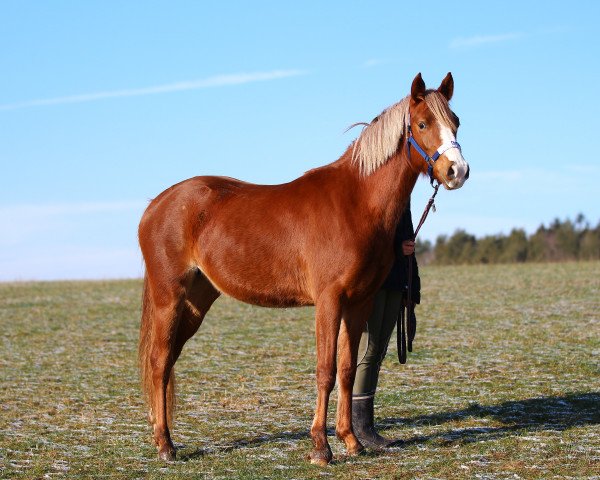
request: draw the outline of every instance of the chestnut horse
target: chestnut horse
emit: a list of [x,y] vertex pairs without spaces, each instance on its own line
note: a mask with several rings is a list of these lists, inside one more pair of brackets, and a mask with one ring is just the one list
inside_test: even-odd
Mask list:
[[448,190],[460,188],[468,177],[468,167],[455,140],[459,120],[447,105],[453,94],[453,79],[449,72],[437,90],[427,90],[419,73],[412,82],[411,94],[376,117],[336,162],[310,171],[290,183],[278,185],[256,185],[225,177],[194,177],[168,188],[150,203],[139,224],[139,240],[146,266],[140,334],[139,357],[143,387],[149,406],[149,416],[160,459],[174,460],[175,449],[170,436],[171,414],[174,396],[174,366],[186,341],[194,335],[214,301],[223,293],[246,303],[267,307],[316,306],[316,411],[310,432],[314,446],[309,459],[324,466],[333,458],[326,436],[326,419],[329,398],[337,377],[339,384],[336,431],[350,455],[364,449],[353,433],[351,418],[351,393],[356,371],[358,343],[376,294],[390,270],[394,258],[393,241],[395,229],[419,174],[428,173]]

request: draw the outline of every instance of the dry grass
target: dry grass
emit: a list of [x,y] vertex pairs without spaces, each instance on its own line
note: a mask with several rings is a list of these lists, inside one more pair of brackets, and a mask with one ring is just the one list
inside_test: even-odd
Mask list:
[[418,309],[419,327],[414,351],[405,367],[397,364],[393,345],[384,364],[376,414],[384,434],[405,440],[401,448],[346,459],[339,441],[331,437],[336,462],[323,470],[308,464],[304,458],[310,447],[308,433],[315,399],[312,309],[266,310],[220,298],[178,363],[179,407],[174,434],[180,460],[166,466],[158,462],[144,417],[136,370],[136,347],[141,283],[136,281],[0,284],[0,478],[111,477],[118,478],[498,478],[600,478],[600,263],[450,267],[423,268],[423,306]]

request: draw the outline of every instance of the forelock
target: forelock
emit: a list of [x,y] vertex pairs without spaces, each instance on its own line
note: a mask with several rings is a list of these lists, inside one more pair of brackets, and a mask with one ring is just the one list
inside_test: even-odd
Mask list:
[[455,131],[458,127],[456,117],[450,109],[448,102],[444,96],[436,90],[431,90],[426,93],[424,100],[427,106],[434,116],[435,119],[441,124],[450,128]]

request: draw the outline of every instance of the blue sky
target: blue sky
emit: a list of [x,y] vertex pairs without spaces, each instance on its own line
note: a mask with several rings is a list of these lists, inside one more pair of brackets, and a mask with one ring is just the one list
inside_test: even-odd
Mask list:
[[[386,2],[210,2],[4,1],[0,10],[0,280],[138,277],[143,270],[136,239],[137,223],[148,200],[173,183],[200,174],[227,175],[258,183],[278,183],[291,180],[311,168],[336,160],[360,130],[343,133],[348,124],[368,120],[407,94],[414,75],[421,71],[428,86],[436,87],[447,72],[452,71],[456,85],[452,106],[461,119],[459,138],[472,175],[461,191],[439,193],[437,214],[431,215],[421,233],[427,239],[462,228],[477,235],[507,232],[514,226],[533,231],[539,224],[581,212],[595,225],[600,219],[597,180],[600,170],[596,149],[600,130],[600,69],[599,2]],[[431,188],[423,178],[413,194],[413,215],[419,216]]]

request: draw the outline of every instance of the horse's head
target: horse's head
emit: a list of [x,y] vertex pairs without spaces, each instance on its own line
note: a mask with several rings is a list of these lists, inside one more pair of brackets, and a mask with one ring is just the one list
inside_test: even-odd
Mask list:
[[457,189],[461,187],[469,176],[469,166],[462,155],[460,147],[456,140],[459,119],[450,108],[448,104],[453,94],[454,84],[451,73],[448,73],[437,90],[427,90],[424,82],[419,72],[412,82],[409,108],[410,116],[410,122],[408,138],[410,160],[414,168],[423,173],[428,173],[433,180],[434,178],[448,190]]

